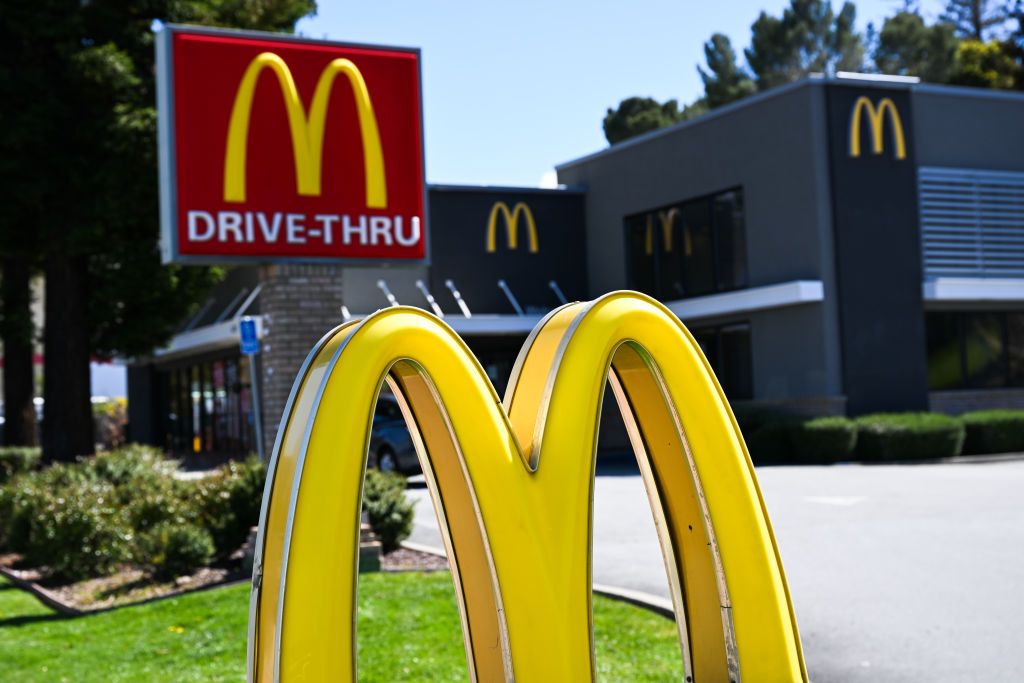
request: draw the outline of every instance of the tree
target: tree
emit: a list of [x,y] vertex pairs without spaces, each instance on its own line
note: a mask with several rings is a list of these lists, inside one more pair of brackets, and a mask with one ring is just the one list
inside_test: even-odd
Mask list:
[[681,112],[675,99],[660,103],[651,97],[631,97],[621,101],[617,108],[607,110],[603,123],[603,128],[607,141],[613,145],[626,139],[686,120],[696,117],[708,109],[702,99],[685,106]]
[[6,251],[2,263],[2,283],[0,287],[0,334],[3,340],[3,402],[5,422],[3,433],[3,444],[9,446],[35,446],[37,442],[37,429],[34,402],[34,373],[33,354],[34,328],[31,315],[31,290],[30,286],[32,270],[29,260],[12,250]]
[[955,68],[958,41],[951,24],[941,22],[928,26],[918,12],[902,11],[886,19],[879,34],[873,54],[874,63],[879,72],[884,74],[916,76],[927,82],[947,84]]
[[950,79],[950,83],[954,84],[997,89],[1013,89],[1018,73],[1018,68],[1011,56],[1004,48],[1003,44],[996,41],[982,42],[974,40],[965,40],[958,47],[956,58],[956,67]]
[[1015,90],[1024,90],[1024,0],[1016,0],[1010,13],[1010,17],[1014,27],[1011,31],[1004,48],[1006,52],[1014,62],[1016,67],[1014,85]]
[[23,210],[0,216],[0,244],[26,229],[35,237],[31,253],[41,254],[46,280],[44,351],[45,360],[43,446],[46,459],[69,459],[93,450],[88,361],[92,355],[135,354],[167,341],[174,325],[216,279],[217,271],[206,268],[161,267],[157,251],[155,133],[152,24],[154,19],[290,31],[297,20],[315,9],[312,0],[196,0],[189,2],[120,3],[108,0],[69,4],[60,0],[10,0],[0,15],[0,38],[6,47],[0,77],[0,97],[4,102],[4,126],[0,126],[0,147],[6,151],[0,166],[0,201],[10,199]]
[[1002,0],[948,0],[945,10],[940,19],[944,22],[951,24],[959,36],[965,38],[983,42],[990,37],[991,29],[1003,26],[1007,22],[1009,11],[1009,4],[1002,4]]
[[816,73],[835,74],[838,70],[858,71],[862,68],[864,51],[863,38],[854,30],[855,6],[849,2],[844,3],[838,15],[834,15],[829,0],[791,0],[791,4],[779,19],[762,12],[752,26],[751,46],[745,50],[746,60],[755,77],[759,89],[764,90]]
[[705,98],[708,108],[715,108],[743,98],[755,92],[756,86],[748,74],[737,65],[735,52],[728,37],[716,32],[704,46],[704,50],[708,71],[698,66],[698,71],[704,84]]

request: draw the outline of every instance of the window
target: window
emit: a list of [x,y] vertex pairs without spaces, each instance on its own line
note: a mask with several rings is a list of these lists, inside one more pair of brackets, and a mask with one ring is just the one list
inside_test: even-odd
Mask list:
[[1015,387],[1024,386],[1024,312],[928,312],[926,317],[927,352],[929,387],[934,390]]
[[679,299],[746,287],[748,283],[742,191],[737,189],[626,217],[625,222],[631,287],[665,300]]
[[753,399],[752,358],[750,327],[749,323],[738,323],[719,327],[693,329],[692,333],[716,375],[728,399],[733,400]]
[[166,394],[165,443],[170,451],[180,454],[220,453],[231,454],[245,454],[254,448],[253,432],[254,420],[252,409],[248,358],[226,357],[166,369],[162,374]]

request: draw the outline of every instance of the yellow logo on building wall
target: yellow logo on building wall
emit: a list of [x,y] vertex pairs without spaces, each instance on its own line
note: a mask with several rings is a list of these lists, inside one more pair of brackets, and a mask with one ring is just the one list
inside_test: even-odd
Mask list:
[[694,681],[807,681],[801,646],[780,557],[751,463],[732,412],[695,339],[667,308],[647,296],[620,291],[589,302],[568,304],[550,313],[530,335],[516,362],[503,403],[461,338],[440,319],[416,308],[393,307],[333,329],[312,351],[295,382],[270,465],[256,552],[249,630],[248,673],[249,681],[355,681],[355,622],[360,505],[372,411],[382,383],[389,383],[407,420],[444,538],[460,609],[471,681],[583,681],[595,679],[591,598],[592,499],[597,432],[606,382],[610,383],[637,457],[661,541],[679,631],[685,676]]
[[368,208],[387,208],[387,192],[383,155],[376,117],[366,84],[360,71],[352,61],[342,58],[334,59],[323,69],[317,83],[309,111],[305,110],[290,69],[282,57],[266,51],[252,60],[239,83],[231,113],[226,146],[224,173],[224,200],[228,202],[246,202],[246,162],[250,116],[257,81],[263,69],[270,69],[276,76],[285,105],[292,144],[298,195],[319,197],[321,189],[323,143],[329,99],[335,78],[340,74],[347,78],[354,93],[362,141],[366,187],[366,204]]
[[537,253],[539,249],[537,230],[535,220],[531,210],[528,205],[522,202],[517,202],[511,210],[505,202],[499,201],[493,205],[488,218],[486,237],[486,252],[493,254],[496,250],[496,237],[498,216],[503,217],[506,228],[507,242],[508,249],[513,250],[517,249],[518,243],[518,223],[521,215],[526,224],[530,253]]
[[[673,249],[673,229],[674,223],[679,214],[679,208],[672,208],[667,211],[658,211],[658,218],[662,234],[663,252],[670,253]],[[654,233],[653,214],[648,214],[645,229],[645,253],[648,255],[653,255],[654,249]]]
[[891,99],[887,97],[882,98],[876,107],[867,96],[861,96],[855,102],[851,111],[849,127],[849,156],[855,158],[861,156],[861,114],[863,110],[867,112],[872,141],[872,152],[876,155],[882,154],[884,146],[884,123],[887,115],[895,146],[895,158],[901,160],[906,158],[904,132],[900,116],[897,107]]

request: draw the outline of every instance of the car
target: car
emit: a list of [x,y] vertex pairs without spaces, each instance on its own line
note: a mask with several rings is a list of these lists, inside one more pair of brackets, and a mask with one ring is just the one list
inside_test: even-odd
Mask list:
[[420,466],[411,437],[396,398],[391,393],[383,393],[379,396],[374,412],[368,456],[368,467],[374,467],[385,472],[396,472],[407,475],[419,473]]

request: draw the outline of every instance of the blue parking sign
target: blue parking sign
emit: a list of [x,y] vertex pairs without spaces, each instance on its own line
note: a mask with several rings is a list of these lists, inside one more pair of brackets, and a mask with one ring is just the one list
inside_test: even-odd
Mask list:
[[240,321],[239,328],[241,352],[244,354],[255,354],[260,352],[260,344],[257,334],[256,321],[253,317],[245,316]]

